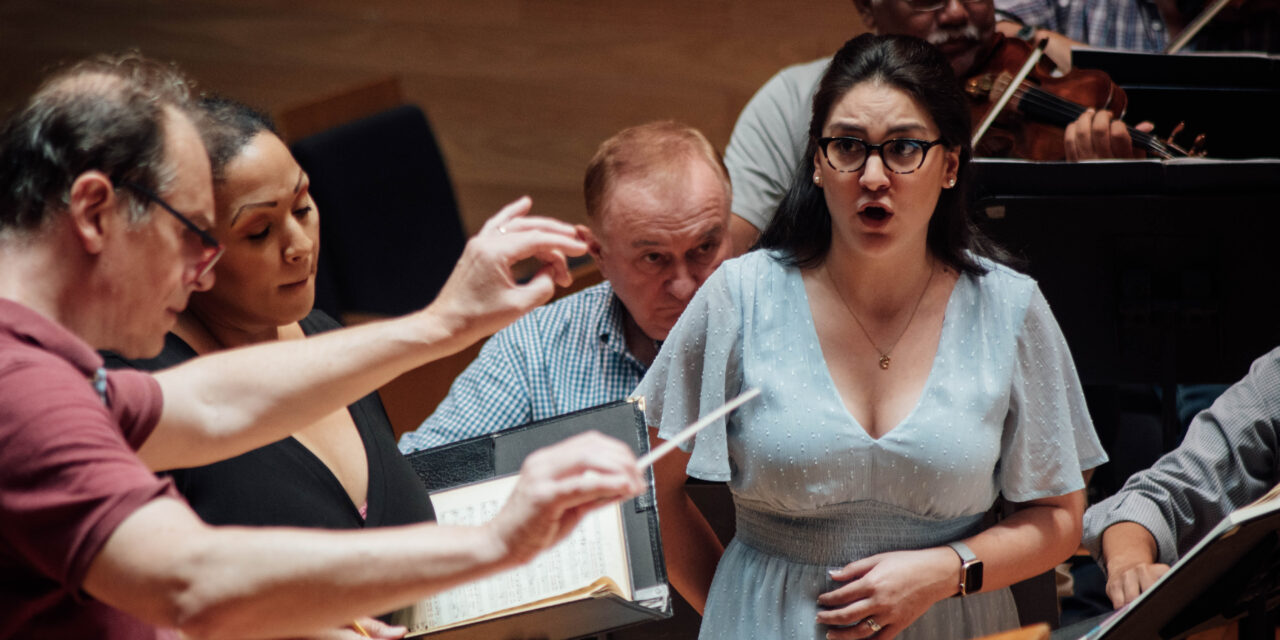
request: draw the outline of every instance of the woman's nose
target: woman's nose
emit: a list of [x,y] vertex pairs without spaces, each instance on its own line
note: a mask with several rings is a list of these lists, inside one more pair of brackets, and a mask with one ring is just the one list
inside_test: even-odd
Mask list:
[[880,154],[871,154],[866,160],[861,172],[859,179],[860,184],[866,189],[874,191],[887,187],[889,183],[888,171],[884,164]]

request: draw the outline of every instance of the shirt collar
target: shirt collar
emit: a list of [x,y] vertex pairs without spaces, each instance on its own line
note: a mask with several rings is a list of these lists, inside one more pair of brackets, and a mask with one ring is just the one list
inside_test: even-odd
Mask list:
[[[626,339],[625,323],[628,313],[627,309],[613,291],[609,283],[606,280],[603,284],[608,296],[605,312],[601,317],[596,332],[602,345],[611,352],[632,362],[642,371],[648,368],[630,352]],[[656,346],[661,347],[661,341],[654,341]]]
[[89,344],[66,328],[26,306],[8,299],[0,298],[0,332],[9,334],[17,341],[30,344],[66,360],[91,379],[103,366],[103,359]]

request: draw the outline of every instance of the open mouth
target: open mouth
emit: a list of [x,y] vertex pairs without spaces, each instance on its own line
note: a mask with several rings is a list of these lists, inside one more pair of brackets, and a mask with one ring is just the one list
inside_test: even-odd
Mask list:
[[882,207],[872,205],[864,208],[858,212],[859,216],[872,221],[881,222],[888,219],[893,213]]

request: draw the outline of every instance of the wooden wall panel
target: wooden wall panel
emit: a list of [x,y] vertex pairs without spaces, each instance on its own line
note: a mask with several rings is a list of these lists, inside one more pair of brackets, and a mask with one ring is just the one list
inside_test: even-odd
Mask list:
[[604,0],[320,0],[305,2],[277,0],[0,0],[0,109],[7,111],[34,88],[45,66],[97,52],[136,48],[153,57],[175,60],[204,86],[276,112],[390,75],[399,76],[407,100],[421,104],[429,114],[450,167],[467,227],[473,231],[502,204],[526,192],[534,197],[536,212],[578,222],[584,217],[580,191],[582,169],[599,142],[622,127],[658,118],[677,118],[702,129],[717,147],[726,144],[736,115],[758,86],[780,67],[826,55],[863,29],[849,0],[647,0],[641,3]]

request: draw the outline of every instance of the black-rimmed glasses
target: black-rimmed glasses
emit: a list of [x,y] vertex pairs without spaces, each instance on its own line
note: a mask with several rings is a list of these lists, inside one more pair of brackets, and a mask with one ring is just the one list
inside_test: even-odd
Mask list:
[[899,138],[887,140],[879,144],[870,144],[858,137],[819,137],[818,142],[830,167],[841,172],[856,172],[863,168],[871,152],[878,152],[882,162],[888,170],[898,174],[910,174],[922,166],[929,149],[942,142],[941,138],[931,141],[909,138]]
[[160,207],[176,218],[181,224],[198,237],[202,247],[200,258],[196,265],[197,279],[201,278],[209,272],[217,262],[223,253],[225,248],[212,236],[153,192],[135,183],[125,180],[121,185],[127,187]]

